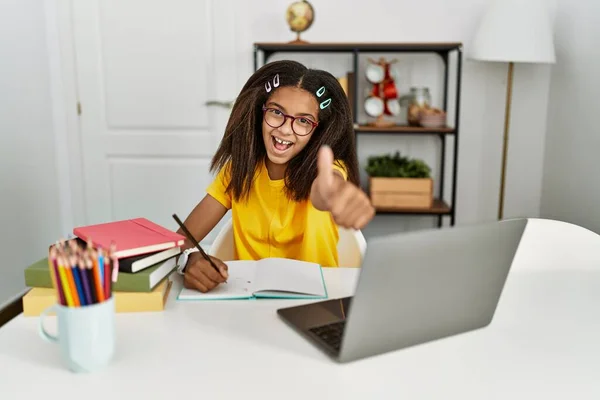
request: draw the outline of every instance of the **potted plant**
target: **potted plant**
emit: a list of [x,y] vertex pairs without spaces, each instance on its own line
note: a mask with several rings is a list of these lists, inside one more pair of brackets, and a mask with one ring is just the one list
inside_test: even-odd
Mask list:
[[365,169],[369,176],[369,193],[373,206],[381,208],[392,209],[421,208],[431,208],[433,203],[433,181],[431,177],[431,169],[424,161],[401,156],[399,152],[396,153],[369,157]]

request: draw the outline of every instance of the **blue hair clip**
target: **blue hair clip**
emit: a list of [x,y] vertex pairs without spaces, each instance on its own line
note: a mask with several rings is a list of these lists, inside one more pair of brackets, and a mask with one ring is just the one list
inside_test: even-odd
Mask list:
[[320,103],[320,109],[324,109],[328,107],[330,104],[332,100],[330,99],[332,98],[329,98],[324,101]]
[[317,97],[321,98],[320,97],[325,93],[325,88],[323,85],[322,87],[318,89],[316,93]]

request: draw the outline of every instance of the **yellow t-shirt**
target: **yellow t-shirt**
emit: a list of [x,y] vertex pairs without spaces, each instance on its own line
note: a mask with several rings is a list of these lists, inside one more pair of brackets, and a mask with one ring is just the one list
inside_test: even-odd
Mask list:
[[[317,210],[309,200],[298,202],[288,198],[284,190],[284,180],[270,180],[264,161],[259,168],[247,199],[243,198],[236,201],[226,191],[230,178],[227,165],[220,171],[206,192],[228,209],[232,209],[232,220],[234,240],[235,259],[246,260],[256,260],[271,257],[280,257],[318,263],[324,267],[338,267],[337,245],[339,236],[337,226],[329,212]],[[346,171],[335,162],[334,167],[347,179]]]

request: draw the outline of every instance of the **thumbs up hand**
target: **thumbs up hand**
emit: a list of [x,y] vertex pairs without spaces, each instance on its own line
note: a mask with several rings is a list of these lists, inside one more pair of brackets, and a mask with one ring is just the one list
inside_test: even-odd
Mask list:
[[332,151],[329,147],[325,146],[318,152],[318,173],[311,190],[311,201],[316,208],[325,211],[329,211],[332,215],[336,224],[342,227],[347,228],[361,229],[374,217],[374,210],[368,197],[365,192],[350,182],[345,181],[333,168],[334,158]]
[[330,197],[336,188],[336,178],[334,175],[334,171],[333,166],[334,158],[332,150],[329,147],[325,146],[319,150],[317,163],[318,173],[315,182],[315,188],[323,200],[327,201]]

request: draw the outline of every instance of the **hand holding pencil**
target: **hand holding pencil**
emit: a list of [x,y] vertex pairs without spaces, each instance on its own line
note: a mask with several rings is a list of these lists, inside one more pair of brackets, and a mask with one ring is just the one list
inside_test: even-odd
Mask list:
[[205,293],[217,286],[218,284],[227,282],[228,274],[228,270],[227,265],[217,258],[207,255],[197,241],[176,214],[173,214],[173,217],[190,242],[196,247],[199,253],[192,253],[187,263],[184,276],[184,287],[191,289],[195,289]]
[[216,266],[216,270],[200,253],[196,252],[190,254],[187,265],[184,277],[184,288],[199,290],[200,292],[205,293],[213,289],[222,283],[226,283],[226,279],[228,278],[228,272],[227,265],[222,261],[217,258],[210,256],[212,263]]

